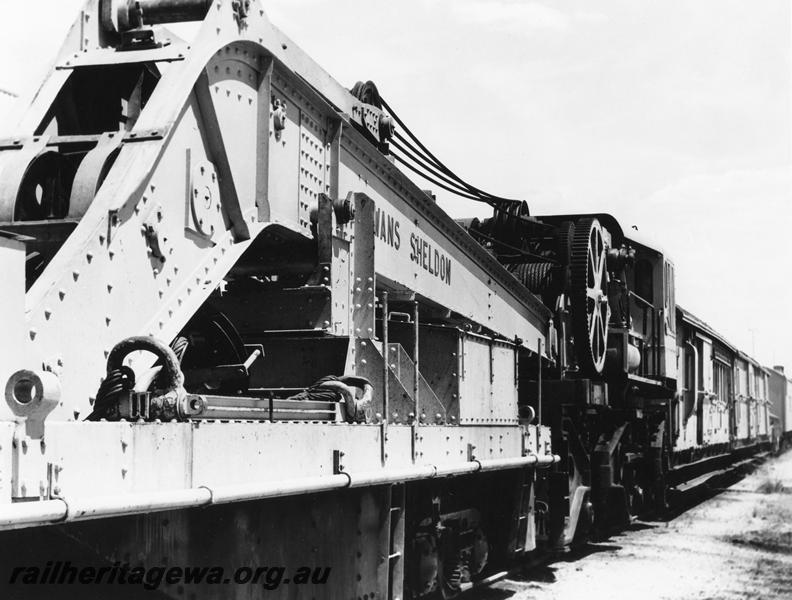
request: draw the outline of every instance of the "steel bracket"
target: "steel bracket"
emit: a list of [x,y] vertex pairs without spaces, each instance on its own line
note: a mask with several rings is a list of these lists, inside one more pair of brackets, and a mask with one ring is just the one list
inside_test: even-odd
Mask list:
[[332,458],[333,466],[333,474],[341,474],[344,470],[344,466],[342,462],[345,453],[339,450],[333,450],[333,460]]

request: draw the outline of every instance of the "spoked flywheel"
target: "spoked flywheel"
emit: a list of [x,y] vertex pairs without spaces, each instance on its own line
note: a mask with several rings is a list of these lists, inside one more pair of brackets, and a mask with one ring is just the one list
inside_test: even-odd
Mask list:
[[588,374],[600,374],[604,368],[607,346],[608,323],[610,316],[607,292],[607,274],[606,261],[607,251],[601,225],[597,219],[586,217],[576,222],[572,239],[572,246],[570,259],[571,275],[569,294],[572,306],[572,324],[577,358],[581,371]]
[[228,369],[223,373],[221,366],[238,365],[244,363],[247,355],[244,343],[239,333],[227,316],[207,303],[199,309],[173,341],[171,345],[178,359],[185,378],[184,388],[191,393],[206,393],[237,394],[247,390],[248,379],[246,370]]

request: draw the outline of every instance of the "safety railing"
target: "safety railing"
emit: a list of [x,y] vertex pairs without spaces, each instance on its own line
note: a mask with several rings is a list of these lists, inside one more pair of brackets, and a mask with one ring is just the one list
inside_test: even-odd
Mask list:
[[[660,342],[662,334],[662,317],[656,307],[650,302],[634,292],[630,291],[629,295],[634,305],[640,312],[639,322],[641,323],[641,329],[639,335],[635,336],[635,343],[639,350],[641,359],[637,374],[643,377],[655,379],[661,377],[661,346]],[[632,327],[635,329],[635,319]]]

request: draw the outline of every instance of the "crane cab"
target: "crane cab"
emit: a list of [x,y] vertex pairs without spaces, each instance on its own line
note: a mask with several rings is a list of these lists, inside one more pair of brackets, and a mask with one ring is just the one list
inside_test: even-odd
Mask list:
[[674,265],[664,252],[631,238],[625,238],[621,248],[612,248],[609,255],[611,280],[610,285],[611,325],[609,335],[609,370],[626,372],[629,378],[637,381],[652,382],[668,385],[676,379],[676,361],[675,284]]

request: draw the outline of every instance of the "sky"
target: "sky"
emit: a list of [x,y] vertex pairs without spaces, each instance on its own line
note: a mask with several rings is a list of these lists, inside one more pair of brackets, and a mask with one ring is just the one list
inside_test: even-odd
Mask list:
[[[528,199],[532,213],[609,212],[663,249],[676,264],[678,301],[765,364],[786,364],[792,371],[792,63],[792,19],[789,0],[597,0],[401,0],[265,0],[269,18],[340,82],[350,88],[357,80],[374,80],[389,104],[434,153],[471,183],[498,195]],[[38,0],[35,12],[19,0],[0,0],[0,89],[21,93],[42,75],[83,1],[79,0]],[[453,217],[488,215],[488,209],[437,190],[439,202]],[[11,102],[0,92],[0,123]]]

